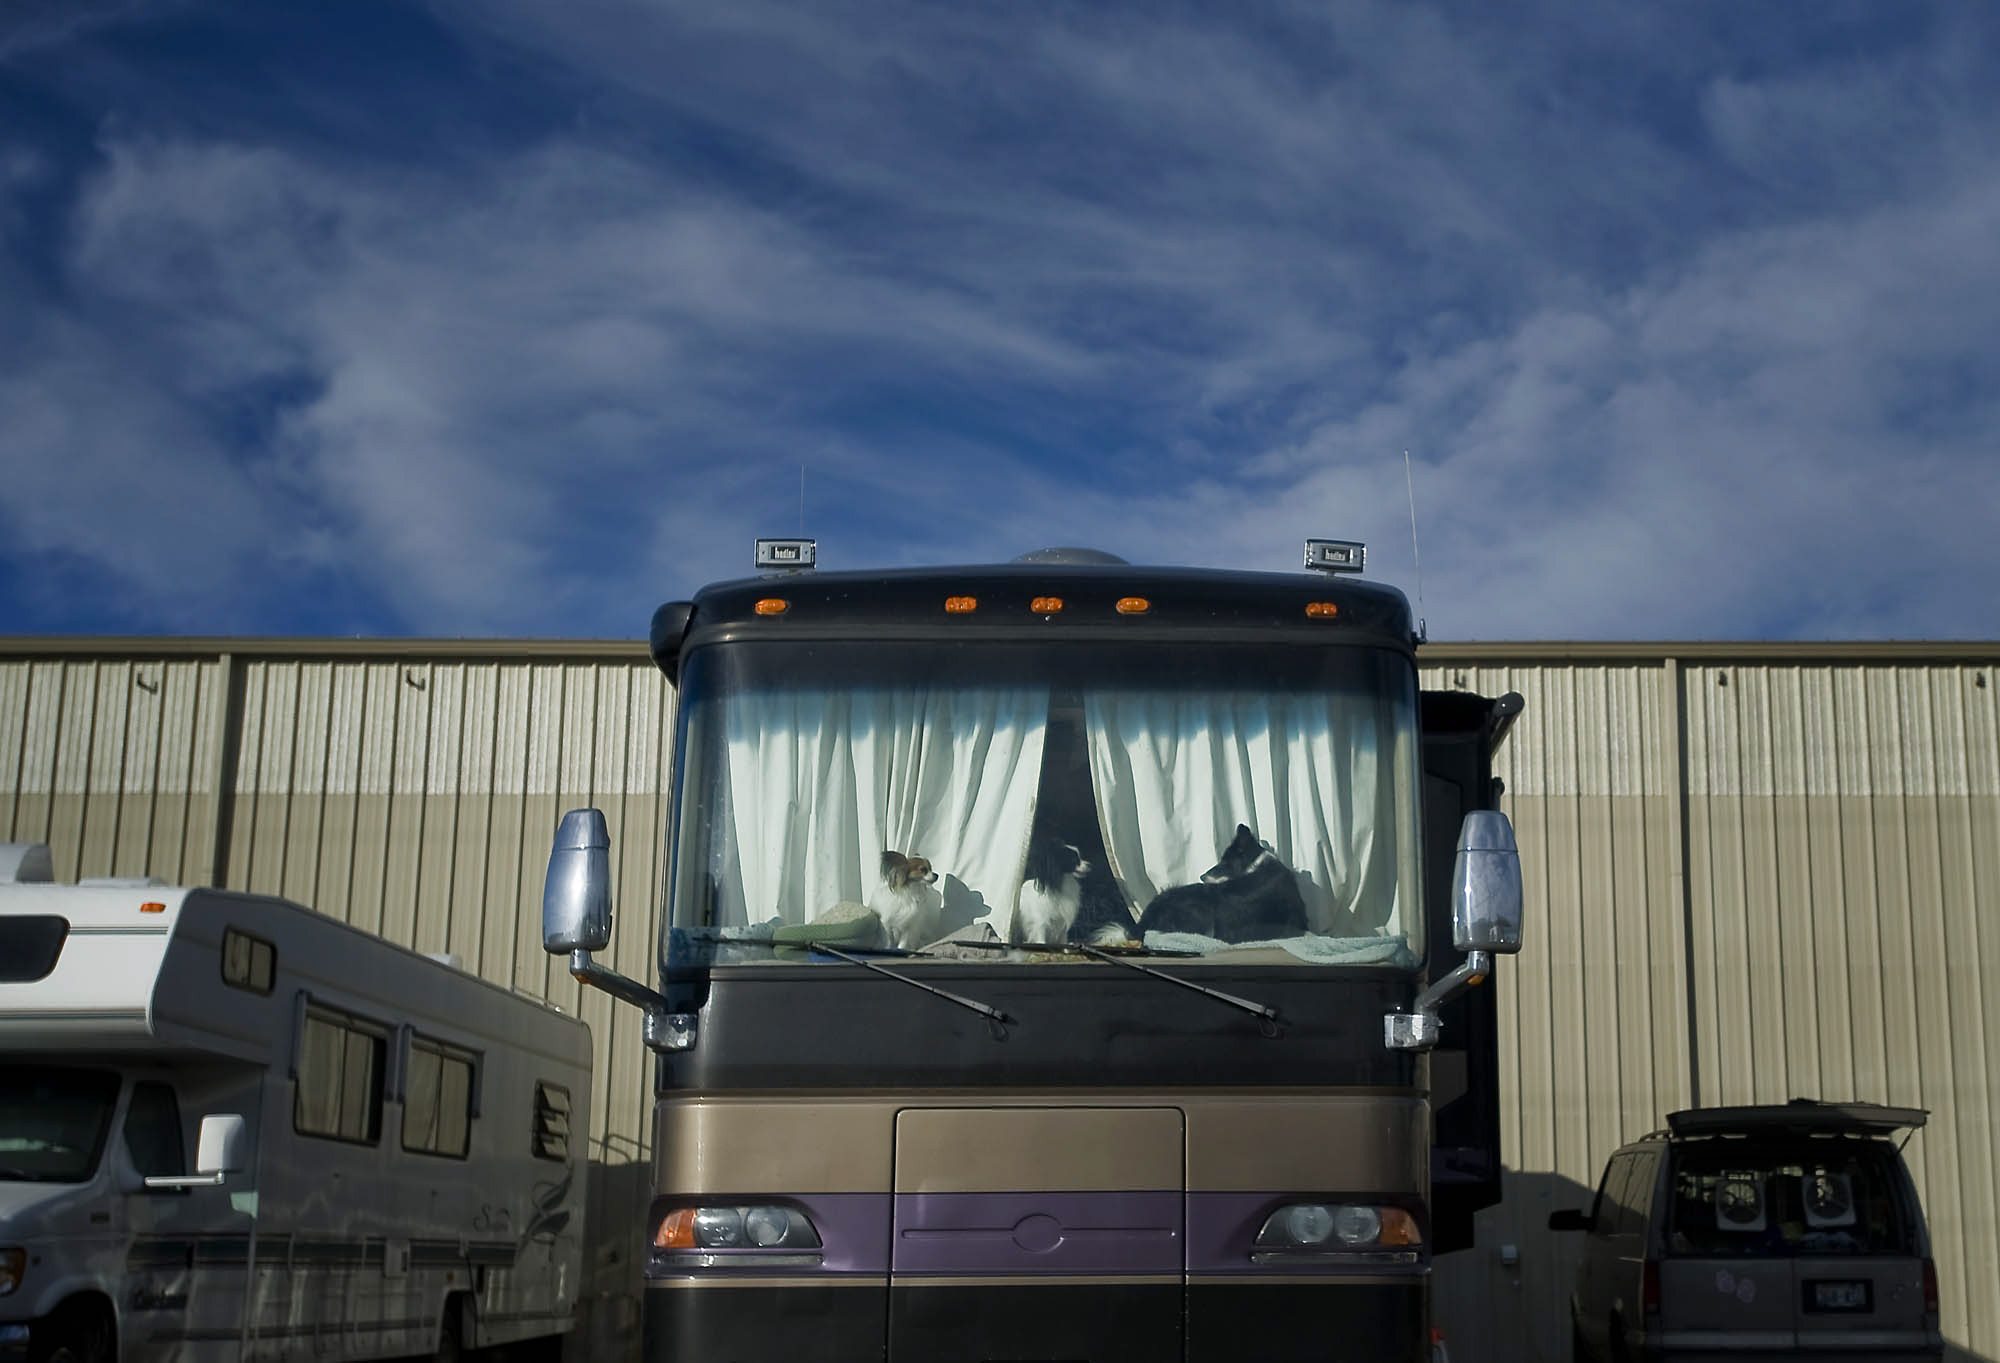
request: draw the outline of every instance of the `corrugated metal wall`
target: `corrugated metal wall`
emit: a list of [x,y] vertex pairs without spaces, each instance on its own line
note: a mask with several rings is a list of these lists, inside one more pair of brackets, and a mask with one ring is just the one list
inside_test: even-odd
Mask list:
[[[9,658],[0,640],[0,840],[49,842],[59,876],[142,875],[281,895],[423,952],[448,952],[485,978],[549,1000],[590,1023],[597,1058],[592,1117],[592,1225],[633,1225],[648,1200],[651,1070],[635,1011],[578,984],[540,946],[540,898],[549,842],[562,810],[592,803],[606,811],[613,838],[619,927],[607,963],[642,980],[654,975],[673,713],[673,692],[639,649],[575,646],[445,658],[438,646],[301,647],[272,655],[96,654]],[[632,1244],[599,1238],[597,1334],[615,1337],[635,1324],[639,1274]]]
[[[1499,970],[1508,1200],[1481,1219],[1481,1247],[1441,1266],[1438,1303],[1457,1360],[1567,1357],[1565,1298],[1575,1241],[1543,1229],[1549,1210],[1583,1203],[1610,1151],[1686,1104],[1853,1097],[1927,1106],[1933,1120],[1909,1147],[1936,1239],[1949,1339],[1973,1357],[2000,1359],[2000,1305],[1990,1288],[2000,1253],[2000,1142],[1991,1125],[2000,1019],[1981,982],[2000,977],[2000,923],[1980,916],[2000,884],[2000,646],[1491,646],[1430,649],[1425,684],[1524,695],[1528,707],[1499,761],[1530,881],[1528,949]],[[206,644],[200,641],[0,641],[0,838],[50,842],[60,875],[139,874],[280,893],[423,950],[449,950],[486,977],[550,998],[590,1020],[600,1056],[593,1129],[600,1225],[643,1204],[649,1074],[634,1012],[577,987],[539,948],[539,892],[548,836],[563,808],[595,802],[609,814],[618,855],[616,968],[646,977],[656,930],[673,697],[638,649],[620,645]],[[629,1287],[631,1262],[600,1266]]]
[[1426,685],[1523,694],[1528,706],[1498,761],[1522,847],[1531,914],[1524,953],[1498,970],[1508,1200],[1481,1218],[1479,1248],[1440,1265],[1438,1305],[1456,1360],[1567,1358],[1566,1298],[1578,1240],[1545,1230],[1549,1210],[1584,1205],[1609,1153],[1685,1105],[1849,1098],[1928,1107],[1932,1119],[1906,1150],[1930,1220],[1941,1281],[1945,1331],[1956,1358],[2000,1359],[2000,1204],[1994,1070],[2000,1059],[2000,1004],[1988,1000],[1984,982],[2000,977],[2000,924],[1990,908],[2000,889],[2000,646],[1669,647],[1654,650],[1577,647],[1555,656],[1504,646],[1431,651]]

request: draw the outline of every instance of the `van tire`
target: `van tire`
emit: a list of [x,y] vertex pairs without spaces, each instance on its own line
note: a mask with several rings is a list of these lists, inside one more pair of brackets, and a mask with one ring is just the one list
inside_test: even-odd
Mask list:
[[99,1302],[87,1301],[65,1306],[52,1317],[47,1328],[35,1330],[30,1356],[34,1363],[115,1363],[117,1352],[115,1323],[107,1307]]

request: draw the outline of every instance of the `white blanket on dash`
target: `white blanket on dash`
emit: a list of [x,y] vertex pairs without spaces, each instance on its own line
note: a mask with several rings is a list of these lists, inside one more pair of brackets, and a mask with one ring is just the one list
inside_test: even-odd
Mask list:
[[1236,950],[1279,948],[1308,963],[1329,965],[1393,963],[1408,957],[1407,944],[1401,935],[1378,937],[1327,937],[1314,934],[1264,941],[1232,943],[1195,933],[1155,931],[1145,934],[1144,945],[1152,949],[1193,952],[1208,955]]

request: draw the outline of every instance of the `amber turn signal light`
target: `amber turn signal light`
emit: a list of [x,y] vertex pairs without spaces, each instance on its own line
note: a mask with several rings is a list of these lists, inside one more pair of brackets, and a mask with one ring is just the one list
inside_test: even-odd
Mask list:
[[1310,619],[1335,619],[1339,614],[1339,606],[1336,602],[1322,601],[1315,601],[1307,604],[1305,608],[1305,616]]
[[944,609],[947,614],[970,614],[977,610],[977,598],[972,596],[949,596],[944,603]]
[[1148,613],[1150,609],[1150,602],[1146,598],[1134,596],[1120,597],[1115,604],[1116,613],[1127,615],[1142,615]]
[[765,598],[757,601],[754,607],[755,612],[761,616],[776,616],[784,614],[789,610],[789,601],[779,598]]

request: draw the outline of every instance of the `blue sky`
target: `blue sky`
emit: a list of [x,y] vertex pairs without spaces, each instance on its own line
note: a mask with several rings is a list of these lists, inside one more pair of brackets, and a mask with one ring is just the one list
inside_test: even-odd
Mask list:
[[1422,538],[1424,608],[1435,639],[2000,637],[2000,14],[1977,4],[926,4],[496,0],[267,6],[12,0],[0,28],[0,632],[637,637],[656,602],[747,570],[754,535],[795,533],[803,516],[828,568],[994,560],[1047,544],[1090,543],[1136,560],[1289,569],[1308,533],[1368,539],[1373,573],[1415,593],[1403,451],[1410,452]]

